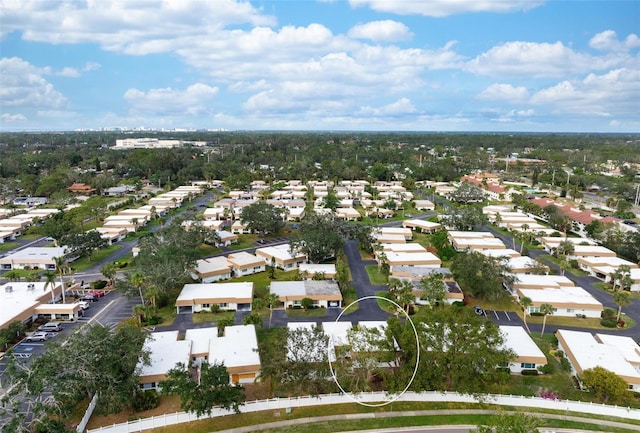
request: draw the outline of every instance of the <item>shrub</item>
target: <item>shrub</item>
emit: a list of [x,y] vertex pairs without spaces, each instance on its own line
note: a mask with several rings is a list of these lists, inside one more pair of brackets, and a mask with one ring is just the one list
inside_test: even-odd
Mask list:
[[571,371],[571,365],[569,361],[566,357],[562,357],[560,360],[561,366],[564,371],[569,372]]
[[601,318],[606,319],[614,319],[616,316],[617,315],[616,310],[615,310],[611,308],[604,308],[602,313],[601,314]]
[[107,281],[103,280],[98,280],[93,283],[93,288],[96,290],[100,290],[104,289],[107,285]]
[[614,317],[614,319],[607,318],[603,318],[600,323],[601,323],[602,326],[610,328],[614,328],[617,326],[617,322]]
[[153,326],[157,325],[162,322],[162,318],[160,316],[154,315],[147,321],[148,325],[152,325]]
[[625,324],[625,321],[621,319],[617,321],[617,326],[621,328],[624,328]]
[[559,358],[564,358],[565,355],[563,350],[558,349],[556,352],[556,356]]
[[538,375],[538,370],[532,369],[525,369],[521,371],[521,374],[525,376],[534,376]]
[[551,374],[554,372],[554,368],[553,365],[548,363],[548,364],[543,365],[538,367],[538,371],[543,374]]
[[544,315],[543,313],[539,312],[531,312],[530,315],[536,317],[543,317]]
[[218,304],[214,304],[210,306],[210,312],[213,313],[219,313],[220,311],[220,306]]
[[133,407],[136,412],[153,409],[157,407],[159,403],[159,398],[158,393],[154,390],[147,390],[145,391],[141,391],[136,393],[135,398],[133,403]]

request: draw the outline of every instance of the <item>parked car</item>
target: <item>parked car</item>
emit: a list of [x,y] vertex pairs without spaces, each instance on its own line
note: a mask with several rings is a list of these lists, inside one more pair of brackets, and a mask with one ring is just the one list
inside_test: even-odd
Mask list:
[[42,332],[38,331],[40,332],[35,332],[25,338],[26,341],[41,341],[43,342],[54,336],[55,336],[55,334],[48,332]]
[[93,302],[97,301],[98,299],[95,295],[91,294],[84,294],[80,299],[80,301]]
[[89,302],[80,300],[79,303],[83,311],[84,310],[88,309],[90,305]]
[[98,298],[104,297],[106,293],[104,292],[106,291],[92,291],[88,293]]
[[260,238],[255,241],[260,244],[264,244],[267,242],[264,239]]
[[37,329],[38,331],[47,332],[58,332],[62,330],[62,328],[59,322],[49,322],[39,326]]
[[478,315],[484,315],[485,313],[482,307],[476,305],[476,306],[472,307],[474,308],[474,312]]

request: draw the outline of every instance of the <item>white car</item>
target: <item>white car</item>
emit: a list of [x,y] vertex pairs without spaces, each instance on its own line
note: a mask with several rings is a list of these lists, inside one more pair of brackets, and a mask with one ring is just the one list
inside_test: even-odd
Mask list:
[[78,304],[80,304],[81,308],[84,310],[88,309],[90,305],[90,303],[86,301],[78,301]]
[[34,333],[26,337],[25,341],[41,341],[43,342],[55,335],[51,333],[47,332],[34,332]]

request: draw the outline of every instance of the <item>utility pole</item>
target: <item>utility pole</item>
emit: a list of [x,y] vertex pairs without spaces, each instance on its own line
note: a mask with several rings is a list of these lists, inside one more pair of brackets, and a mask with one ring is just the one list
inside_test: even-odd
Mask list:
[[640,184],[637,184],[636,187],[636,194],[634,204],[636,206],[638,206],[640,202]]

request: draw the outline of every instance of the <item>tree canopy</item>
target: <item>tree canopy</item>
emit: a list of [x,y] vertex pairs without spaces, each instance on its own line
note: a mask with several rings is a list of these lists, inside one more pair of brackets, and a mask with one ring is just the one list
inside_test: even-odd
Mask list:
[[273,233],[277,233],[284,225],[283,217],[284,209],[276,207],[265,202],[257,202],[248,206],[244,207],[242,211],[241,222],[247,226],[247,228],[254,232],[266,234]]
[[501,297],[504,293],[503,285],[504,275],[509,269],[501,258],[488,257],[478,252],[470,251],[466,251],[455,256],[452,263],[451,270],[456,280],[465,292],[479,298],[490,300],[495,300]]

